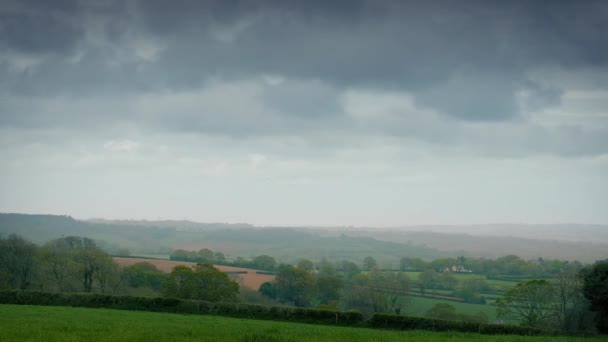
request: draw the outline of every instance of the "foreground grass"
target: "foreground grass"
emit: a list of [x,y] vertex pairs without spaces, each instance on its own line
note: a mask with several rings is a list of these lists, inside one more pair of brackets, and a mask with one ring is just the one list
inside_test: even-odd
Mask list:
[[554,337],[493,336],[459,333],[439,333],[416,331],[401,332],[359,328],[336,327],[306,324],[218,317],[115,310],[39,306],[0,305],[0,341],[89,341],[93,340],[128,341],[297,341],[402,341],[406,339],[417,341],[597,341],[601,339]]

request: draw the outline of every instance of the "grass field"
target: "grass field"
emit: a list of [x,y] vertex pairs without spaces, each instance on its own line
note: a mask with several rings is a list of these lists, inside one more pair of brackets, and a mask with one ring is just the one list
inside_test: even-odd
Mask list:
[[456,308],[457,312],[468,314],[474,314],[480,311],[487,314],[490,322],[494,322],[496,319],[496,308],[494,305],[482,304],[473,304],[450,301],[446,301],[438,299],[418,297],[411,296],[409,299],[409,304],[405,311],[407,315],[420,316],[424,316],[425,312],[435,304],[444,303],[450,304]]
[[116,310],[61,307],[0,305],[0,341],[7,341],[144,341],[315,341],[400,341],[407,339],[418,341],[578,341],[600,341],[600,339],[584,338],[498,336],[458,333],[439,333],[416,331],[400,332],[361,328],[333,327],[307,324],[229,318],[213,316],[197,316]]

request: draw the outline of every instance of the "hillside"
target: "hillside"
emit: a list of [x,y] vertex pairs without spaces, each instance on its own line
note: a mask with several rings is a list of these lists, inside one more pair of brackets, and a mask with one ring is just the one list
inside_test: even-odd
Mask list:
[[126,249],[133,255],[149,255],[166,256],[177,248],[196,250],[206,247],[233,257],[251,257],[263,254],[268,254],[284,262],[296,262],[300,258],[337,260],[344,259],[359,262],[366,256],[371,255],[379,261],[382,267],[397,267],[400,258],[405,256],[429,259],[462,255],[473,257],[495,257],[513,254],[529,259],[544,258],[554,258],[587,262],[608,258],[608,243],[605,236],[608,226],[590,225],[547,225],[531,228],[527,225],[445,226],[422,226],[388,229],[331,227],[321,228],[289,227],[257,227],[245,224],[203,223],[184,221],[141,221],[131,220],[113,221],[100,219],[85,221],[66,216],[44,215],[0,214],[0,234],[17,233],[37,243],[42,243],[61,236],[76,235],[91,237],[103,248],[113,254],[123,254]]

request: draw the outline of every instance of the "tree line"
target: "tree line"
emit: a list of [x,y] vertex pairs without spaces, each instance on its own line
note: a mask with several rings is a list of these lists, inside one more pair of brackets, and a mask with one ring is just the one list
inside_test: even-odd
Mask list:
[[223,253],[219,251],[215,252],[208,248],[202,248],[197,251],[192,251],[181,249],[174,250],[169,256],[170,260],[192,262],[203,262],[229,266],[250,268],[272,272],[276,271],[279,265],[274,257],[267,255],[259,255],[249,260],[241,257],[237,257],[230,262]]
[[[208,263],[201,262],[194,267],[177,266],[168,275],[147,262],[121,267],[90,238],[71,236],[57,238],[39,246],[13,234],[5,238],[0,236],[0,289],[36,290],[50,292],[79,292],[115,295],[119,294],[144,296],[161,295],[167,297],[227,302],[236,302],[244,299],[237,283]],[[258,301],[264,298],[270,303],[278,303],[302,307],[313,307],[332,310],[357,310],[368,316],[377,313],[403,314],[408,305],[409,295],[415,286],[421,292],[431,289],[450,289],[472,291],[473,295],[486,291],[488,284],[481,281],[459,282],[445,268],[429,269],[421,273],[416,281],[411,281],[405,273],[380,269],[372,256],[366,257],[360,265],[346,260],[332,263],[326,260],[316,263],[306,259],[300,260],[296,265],[280,264],[271,256],[260,256],[253,259],[258,267],[276,272],[275,280],[260,287],[258,297],[249,294],[249,300]],[[608,260],[587,266],[562,262],[560,272],[554,271],[556,261],[548,261],[551,267],[539,266],[546,270],[551,270],[552,278],[527,280],[508,290],[496,303],[499,317],[520,322],[521,325],[532,328],[549,328],[567,331],[587,330],[590,322],[594,322],[599,332],[608,332]],[[474,322],[484,322],[483,315],[461,315],[448,305],[431,308],[427,314]],[[524,262],[513,255],[485,263],[502,269],[512,269],[510,265],[543,265],[546,261]],[[453,259],[466,269],[477,260],[484,264],[484,259],[467,260],[461,257]],[[433,261],[428,265],[446,265]]]
[[162,295],[168,297],[214,301],[238,301],[239,285],[226,274],[218,270],[210,263],[199,263],[193,268],[178,265],[170,274],[162,272],[150,263],[140,263],[124,267],[120,267],[109,254],[104,251],[91,239],[85,237],[69,236],[52,240],[40,246],[34,244],[13,233],[6,238],[0,237],[0,289],[36,290],[50,292],[75,292],[148,296]]
[[496,278],[504,278],[511,279],[537,277],[552,277],[565,270],[573,270],[578,271],[585,266],[578,261],[568,261],[553,259],[545,259],[541,257],[531,260],[526,260],[515,255],[508,255],[497,259],[483,258],[472,258],[461,256],[454,258],[441,258],[430,261],[426,261],[420,258],[404,257],[400,259],[399,269],[403,271],[418,271],[433,270],[439,272],[477,273],[486,275],[489,279]]

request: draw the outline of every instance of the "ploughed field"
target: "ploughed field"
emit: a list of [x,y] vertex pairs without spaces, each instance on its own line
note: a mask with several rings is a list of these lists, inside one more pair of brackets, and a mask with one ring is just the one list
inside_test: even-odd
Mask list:
[[117,310],[43,306],[9,305],[0,305],[0,341],[165,341],[350,341],[401,341],[405,340],[418,341],[542,341],[602,341],[598,338],[499,336],[495,336],[463,333],[438,333],[423,331],[392,331],[363,328],[340,327],[295,323],[230,318],[215,316],[181,315],[175,314]]
[[[274,280],[275,276],[266,274],[258,274],[259,270],[247,268],[236,267],[220,265],[213,265],[218,269],[223,272],[231,274],[229,275],[242,286],[243,286],[257,291],[262,283]],[[142,262],[146,262],[154,265],[161,271],[169,273],[175,266],[182,265],[193,267],[196,263],[192,262],[178,261],[157,259],[118,257],[114,257],[113,260],[122,266],[127,266]]]

